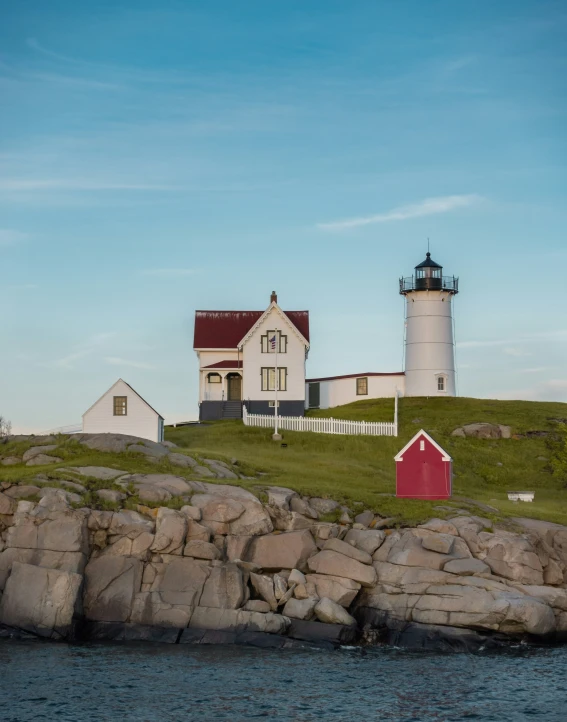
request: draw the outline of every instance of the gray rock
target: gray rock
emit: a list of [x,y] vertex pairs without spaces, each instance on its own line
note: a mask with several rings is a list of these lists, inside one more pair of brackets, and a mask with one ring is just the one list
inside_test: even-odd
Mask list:
[[156,487],[146,484],[134,484],[135,491],[141,502],[154,503],[166,502],[172,499],[172,494],[165,489]]
[[242,572],[236,563],[228,563],[218,567],[213,568],[205,584],[201,598],[200,605],[204,607],[216,607],[226,609],[237,609],[241,607],[245,598],[245,586]]
[[168,455],[169,451],[160,445],[150,446],[145,444],[136,443],[127,447],[127,451],[131,453],[140,454],[144,455],[149,458],[158,460]]
[[268,603],[274,612],[277,608],[277,601],[275,596],[273,579],[266,575],[262,575],[251,572],[250,575],[250,580],[252,587],[258,596]]
[[490,574],[491,571],[489,566],[480,560],[472,558],[474,559],[454,559],[444,564],[443,571],[464,576],[471,576],[475,574]]
[[[154,523],[135,511],[127,510],[123,510],[111,514],[108,529],[110,535],[123,536],[134,539],[144,532],[149,533],[154,533]],[[109,516],[100,517],[106,521]],[[95,513],[91,511],[91,517]],[[104,526],[99,528],[105,528]]]
[[12,499],[23,499],[28,496],[36,496],[39,492],[39,486],[34,486],[27,484],[22,484],[19,486],[12,486],[8,489],[4,489],[4,494]]
[[314,612],[317,618],[322,622],[333,624],[340,624],[348,626],[356,626],[356,620],[341,606],[330,599],[324,597],[318,601],[314,608]]
[[4,494],[5,493],[0,492],[0,515],[11,515],[15,510],[16,505],[14,501],[11,497]]
[[1,460],[0,463],[5,466],[14,465],[21,463],[22,463],[22,459],[18,457],[10,456],[11,457],[6,457]]
[[116,490],[108,489],[102,489],[95,492],[98,497],[104,500],[109,502],[118,503],[126,499],[127,495],[123,493]]
[[330,539],[323,545],[323,550],[327,550],[334,551],[358,561],[363,564],[372,565],[372,558],[370,554],[357,548],[346,542],[338,539]]
[[[226,554],[229,561],[241,560],[246,557],[246,553],[250,542],[253,536],[246,535],[244,536],[228,535],[226,539]],[[259,569],[258,565],[254,565]]]
[[196,540],[204,541],[205,542],[209,542],[211,537],[211,532],[209,528],[191,519],[189,519],[187,523],[187,541]]
[[164,603],[189,607],[194,607],[199,603],[205,583],[211,570],[204,563],[187,558],[175,557],[170,563],[161,565],[158,575],[152,585],[151,591],[159,592]]
[[182,506],[180,510],[187,518],[197,521],[200,521],[202,517],[201,510],[197,507],[190,505]]
[[203,459],[204,463],[206,463],[217,477],[218,478],[235,479],[239,478],[237,474],[233,472],[227,464],[221,461],[209,459]]
[[122,556],[133,557],[144,561],[148,561],[150,557],[150,549],[154,540],[154,535],[148,532],[144,532],[133,539],[126,537],[110,537],[113,541],[102,549],[101,556]]
[[286,593],[288,588],[287,580],[282,576],[276,573],[273,578],[274,589],[274,593],[277,600],[281,600]]
[[43,454],[38,454],[28,461],[26,462],[26,466],[35,466],[52,464],[61,462],[63,460],[59,457],[51,456]]
[[361,524],[368,528],[374,519],[374,512],[370,511],[371,510],[367,510],[355,516],[355,522]]
[[160,441],[161,445],[169,449],[178,447],[178,445],[170,441],[166,441]]
[[384,541],[385,537],[384,532],[380,530],[368,529],[362,530],[353,529],[349,530],[344,538],[344,542],[350,544],[354,543],[358,549],[371,555],[379,548]]
[[221,553],[215,545],[204,541],[194,539],[188,542],[185,546],[183,553],[184,556],[199,559],[204,559],[213,560],[220,559]]
[[266,491],[268,495],[268,504],[285,510],[290,512],[290,502],[293,497],[298,495],[296,492],[290,489],[282,487],[268,487]]
[[62,486],[78,493],[81,494],[85,493],[87,490],[84,486],[78,483],[62,479],[58,479],[58,483]]
[[81,575],[63,571],[14,562],[11,574],[7,581],[0,605],[0,622],[6,625],[26,630],[38,635],[53,638],[65,638],[71,634],[75,612],[79,602],[79,594],[82,582]]
[[309,598],[300,600],[298,599],[290,598],[286,603],[283,610],[283,615],[287,617],[304,620],[310,620],[313,616],[315,607],[320,599],[316,598]]
[[80,552],[65,552],[45,550],[16,548],[11,547],[4,550],[0,555],[0,591],[2,591],[11,572],[13,563],[18,562],[35,566],[82,574],[84,570],[86,562],[86,555]]
[[298,513],[305,517],[310,518],[316,520],[318,519],[318,514],[316,510],[310,506],[308,502],[296,495],[291,498],[289,503],[290,511]]
[[229,523],[236,520],[243,515],[246,510],[245,504],[237,500],[219,497],[215,497],[211,495],[194,495],[192,499],[192,504],[201,509],[201,512],[203,521],[212,521],[224,523]]
[[289,626],[289,620],[283,616],[272,613],[263,614],[241,610],[235,610],[215,608],[197,607],[192,616],[188,627],[195,629],[225,630],[239,633],[249,631],[258,631],[273,634],[285,634]]
[[48,451],[52,451],[58,447],[55,443],[50,445],[35,446],[30,448],[23,454],[22,459],[23,462],[27,462],[39,455],[46,455]]
[[446,535],[435,533],[422,538],[422,546],[423,548],[443,554],[449,554],[452,550],[454,539],[451,535]]
[[288,578],[288,582],[291,586],[291,584],[306,584],[306,578],[304,574],[297,569],[293,569],[290,574]]
[[340,507],[339,503],[333,500],[329,499],[319,498],[316,497],[309,500],[309,506],[315,510],[319,515],[323,515],[328,514],[333,512]]
[[256,537],[251,542],[246,553],[246,560],[257,564],[264,569],[278,571],[282,569],[292,569],[296,568],[301,571],[306,569],[307,561],[317,550],[313,537],[308,530],[303,530],[278,534],[272,534]]
[[309,559],[308,564],[310,570],[318,574],[326,574],[334,576],[342,577],[353,580],[359,583],[363,586],[373,586],[376,582],[376,572],[373,566],[369,566],[354,559],[332,550],[324,550]]
[[[17,512],[14,525],[7,530],[6,537],[6,546],[15,548],[45,550],[59,552],[80,552],[86,554],[88,550],[88,540],[87,517],[86,512],[79,510],[70,510],[61,490],[56,490],[56,494],[46,497],[29,512]],[[56,508],[61,500],[62,508]]]
[[490,439],[511,438],[511,428],[508,426],[498,425],[484,422],[482,423],[476,423],[465,425],[452,432],[452,436],[461,436],[472,437],[482,439]]
[[353,602],[361,588],[361,584],[350,579],[340,577],[321,574],[308,574],[306,577],[307,583],[314,586],[317,597],[325,597],[329,598],[336,603],[346,608]]
[[260,600],[250,600],[243,606],[243,610],[253,612],[267,613],[271,611],[271,607],[266,601]]
[[435,518],[430,520],[424,524],[419,525],[418,528],[432,531],[444,534],[448,534],[456,536],[458,535],[458,531],[454,524],[448,521],[440,519]]
[[253,494],[245,489],[233,485],[209,483],[200,481],[189,481],[191,487],[196,494],[205,494],[223,497],[240,501],[248,501],[260,503],[257,497]]
[[117,622],[126,622],[130,616],[134,596],[140,589],[142,574],[142,562],[137,559],[121,556],[103,556],[92,560],[86,565],[85,573],[84,614],[87,619],[98,621]]
[[130,474],[120,478],[117,483],[121,486],[126,486],[129,484],[136,486],[143,485],[144,488],[149,487],[166,491],[171,495],[179,495],[190,494],[192,490],[190,485],[184,478],[169,474]]
[[181,554],[182,552],[188,525],[187,518],[183,513],[170,509],[164,507],[160,507],[157,512],[155,537],[150,550],[155,553],[168,554]]
[[83,467],[70,467],[67,469],[60,469],[60,471],[69,471],[82,476],[86,476],[102,480],[111,480],[128,473],[125,471],[119,470],[107,467],[95,466],[85,466]]

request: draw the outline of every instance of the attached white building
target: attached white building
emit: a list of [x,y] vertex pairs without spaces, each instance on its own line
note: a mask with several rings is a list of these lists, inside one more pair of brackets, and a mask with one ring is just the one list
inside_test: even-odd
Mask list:
[[164,441],[164,418],[148,404],[131,386],[120,378],[116,383],[83,414],[83,420],[82,429],[84,433],[116,433],[136,436],[156,442]]
[[309,311],[283,311],[277,303],[277,295],[273,292],[266,311],[195,311],[194,347],[199,361],[199,404],[201,420],[213,420],[223,418],[240,418],[244,402],[249,413],[274,414],[277,383],[278,410],[281,415],[302,416],[305,408],[305,364],[309,348]]
[[306,390],[307,408],[316,408],[325,409],[343,405],[366,399],[404,396],[405,388],[405,376],[404,372],[390,373],[382,373],[368,372],[366,373],[307,379],[306,383]]

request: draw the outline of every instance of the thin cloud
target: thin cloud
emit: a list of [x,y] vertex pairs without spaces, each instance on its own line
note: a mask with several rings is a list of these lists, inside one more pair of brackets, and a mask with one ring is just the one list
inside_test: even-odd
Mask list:
[[37,284],[26,283],[28,284],[12,284],[5,287],[9,290],[27,290],[39,288]]
[[145,269],[140,271],[140,274],[145,276],[160,277],[182,277],[194,275],[199,272],[197,269],[185,268],[157,268],[155,269]]
[[446,213],[457,209],[471,206],[482,200],[481,196],[474,194],[458,195],[430,198],[415,204],[397,207],[385,213],[325,223],[318,223],[316,227],[322,230],[340,230],[380,223],[407,220],[413,218]]
[[559,329],[557,330],[523,335],[513,339],[487,340],[479,340],[461,341],[456,344],[458,348],[480,348],[500,346],[507,346],[513,348],[515,344],[519,344],[531,341],[544,339],[560,341],[567,338],[567,329]]
[[59,359],[56,360],[49,365],[59,368],[70,370],[75,368],[76,362],[93,354],[98,349],[116,336],[116,332],[103,332],[92,335],[88,338],[72,352]]
[[530,353],[518,348],[512,347],[508,347],[503,349],[503,353],[507,355],[515,357],[519,357],[530,356]]
[[155,367],[147,363],[129,360],[118,357],[105,357],[104,360],[106,364],[118,366],[128,367],[146,370],[154,370]]

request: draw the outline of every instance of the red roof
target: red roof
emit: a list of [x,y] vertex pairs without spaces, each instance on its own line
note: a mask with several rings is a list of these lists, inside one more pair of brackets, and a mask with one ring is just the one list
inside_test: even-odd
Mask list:
[[[263,314],[265,311],[211,311],[199,310],[195,312],[194,348],[198,349],[213,348],[237,348],[237,345]],[[309,341],[309,311],[283,311],[287,317],[307,341]]]
[[328,381],[352,378],[368,377],[381,376],[400,376],[405,375],[405,372],[367,372],[365,373],[353,374],[316,378],[306,379],[306,382],[315,382]]
[[235,368],[242,368],[242,361],[230,360],[225,360],[203,367],[205,369],[213,369],[218,368],[222,369]]

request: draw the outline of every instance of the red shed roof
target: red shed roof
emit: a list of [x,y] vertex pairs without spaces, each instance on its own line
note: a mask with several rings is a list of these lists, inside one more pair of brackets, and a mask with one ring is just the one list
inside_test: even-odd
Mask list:
[[[213,311],[199,310],[195,312],[194,348],[198,349],[213,348],[224,348],[229,349],[237,348],[238,344],[262,315],[265,311]],[[309,311],[284,311],[284,313],[305,339],[309,342]]]

